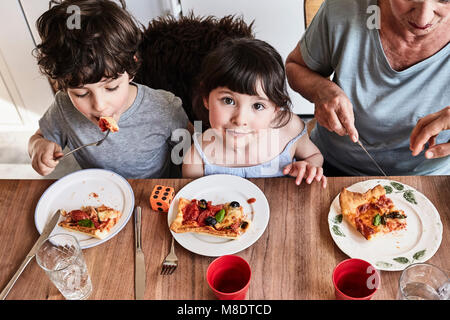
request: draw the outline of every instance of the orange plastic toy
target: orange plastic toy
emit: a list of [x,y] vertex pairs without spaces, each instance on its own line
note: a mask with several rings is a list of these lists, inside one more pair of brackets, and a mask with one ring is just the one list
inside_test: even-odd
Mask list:
[[152,209],[159,212],[168,212],[168,210],[170,206],[171,201],[173,200],[175,194],[174,189],[175,188],[160,185],[156,185],[153,190],[150,196],[150,204]]

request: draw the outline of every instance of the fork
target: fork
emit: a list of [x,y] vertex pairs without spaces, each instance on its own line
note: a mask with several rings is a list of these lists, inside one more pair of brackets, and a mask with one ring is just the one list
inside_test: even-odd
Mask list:
[[104,141],[107,137],[111,131],[109,129],[107,133],[102,139],[99,140],[99,141],[83,145],[79,147],[68,152],[62,156],[54,160],[62,160],[67,156],[83,148],[90,146],[100,146]]
[[169,253],[163,262],[162,266],[161,275],[170,275],[174,272],[178,265],[178,259],[176,255],[175,256],[174,245],[174,238],[172,237],[170,254]]

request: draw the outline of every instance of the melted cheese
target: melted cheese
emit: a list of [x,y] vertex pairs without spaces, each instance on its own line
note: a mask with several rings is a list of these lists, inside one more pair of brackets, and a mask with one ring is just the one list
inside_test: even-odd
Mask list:
[[98,219],[102,222],[106,221],[109,219],[113,219],[118,217],[118,214],[119,212],[111,208],[107,208],[109,207],[102,206],[97,208]]
[[232,225],[238,221],[241,222],[243,217],[242,211],[242,207],[234,208],[228,205],[227,203],[224,207],[225,211],[225,216],[221,223],[216,223],[215,228],[219,230],[228,227]]

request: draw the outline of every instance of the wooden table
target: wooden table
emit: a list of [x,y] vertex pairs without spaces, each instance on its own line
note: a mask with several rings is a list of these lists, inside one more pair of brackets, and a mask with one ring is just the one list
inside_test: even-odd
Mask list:
[[[331,278],[332,269],[347,257],[335,244],[330,234],[327,220],[330,204],[342,188],[368,179],[368,177],[328,178],[328,187],[324,190],[317,184],[296,186],[291,178],[261,179],[251,179],[266,195],[271,209],[269,225],[259,240],[252,246],[237,254],[247,260],[252,268],[252,277],[248,299],[334,299],[334,290]],[[156,179],[151,180],[129,180],[135,194],[136,204],[143,208],[143,248],[145,255],[147,275],[145,298],[166,300],[175,299],[215,299],[205,280],[206,269],[214,258],[196,255],[176,244],[176,252],[179,259],[179,267],[172,276],[159,276],[162,261],[170,249],[170,233],[167,227],[167,215],[150,210],[148,198],[155,184],[173,186],[176,192],[192,180],[184,179]],[[36,204],[43,193],[54,181],[50,180],[0,180],[0,289],[4,288],[39,235],[34,224],[34,212]],[[90,299],[134,299],[134,220],[132,217],[119,234],[105,243],[83,251],[91,277],[94,289]],[[450,177],[446,176],[424,177],[389,177],[411,186],[424,194],[435,206],[440,214],[443,225],[443,238],[439,251],[428,261],[449,272],[450,266],[450,196]],[[27,267],[6,299],[64,299],[45,274],[33,260]],[[373,299],[395,299],[400,272],[382,272],[382,284]]]

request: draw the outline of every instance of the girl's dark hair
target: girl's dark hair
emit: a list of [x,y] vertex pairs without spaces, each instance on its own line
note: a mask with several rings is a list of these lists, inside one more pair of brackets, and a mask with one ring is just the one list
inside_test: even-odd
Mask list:
[[287,87],[285,71],[283,61],[279,53],[269,44],[261,40],[249,38],[241,38],[239,39],[230,39],[223,42],[214,50],[205,57],[202,64],[202,68],[197,79],[198,88],[194,92],[193,105],[194,111],[199,119],[206,121],[207,117],[207,111],[203,104],[203,98],[208,96],[211,91],[219,87],[226,87],[231,90],[243,94],[254,95],[258,95],[257,88],[257,84],[260,79],[263,91],[271,101],[281,108],[277,116],[274,120],[274,128],[280,128],[287,124],[291,118],[291,101],[287,91]]
[[[36,25],[42,41],[34,51],[41,72],[57,82],[59,89],[66,89],[72,87],[78,87],[84,84],[99,82],[103,77],[116,78],[126,71],[133,78],[137,72],[139,67],[138,49],[142,36],[142,32],[131,15],[125,9],[125,4],[121,0],[122,8],[112,1],[106,0],[67,0],[58,5],[53,7],[38,18]],[[75,16],[79,12],[79,24],[70,25],[70,21],[77,21]]]

